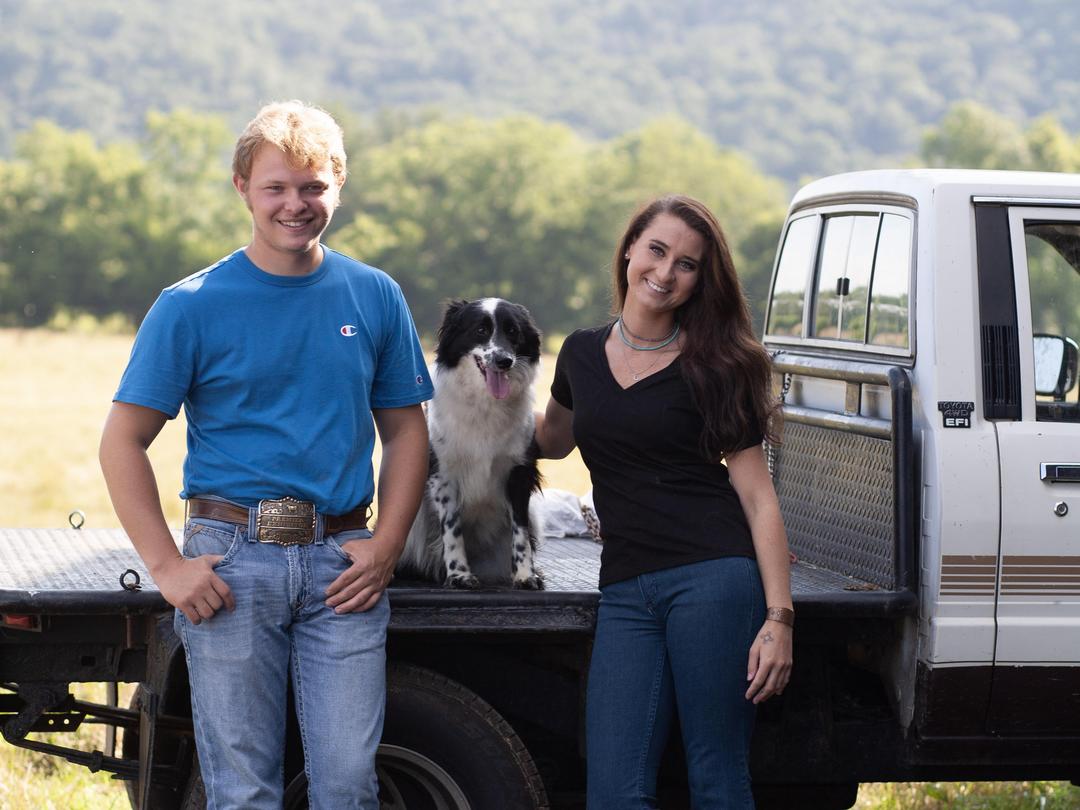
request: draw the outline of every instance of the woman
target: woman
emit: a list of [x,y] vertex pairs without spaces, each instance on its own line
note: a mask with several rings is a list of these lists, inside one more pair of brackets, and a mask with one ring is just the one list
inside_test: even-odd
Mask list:
[[562,459],[577,445],[590,472],[604,541],[600,575],[601,599],[587,694],[588,808],[594,810],[655,807],[657,771],[676,710],[681,724],[694,808],[753,807],[747,761],[755,704],[783,691],[791,672],[793,619],[787,541],[761,444],[775,410],[768,355],[752,334],[749,313],[722,230],[711,212],[697,200],[672,195],[653,202],[634,215],[614,255],[613,279],[616,320],[606,326],[574,332],[563,342],[545,415],[537,415],[537,437],[543,456]]

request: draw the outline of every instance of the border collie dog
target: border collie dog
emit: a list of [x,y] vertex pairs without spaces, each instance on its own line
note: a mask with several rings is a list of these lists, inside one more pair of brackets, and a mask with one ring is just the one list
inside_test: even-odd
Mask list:
[[430,463],[423,501],[397,569],[404,575],[418,575],[456,589],[510,584],[515,588],[543,589],[543,576],[535,564],[535,550],[542,530],[536,509],[530,512],[530,497],[541,486],[534,435],[534,384],[540,361],[540,333],[525,307],[495,297],[474,301],[456,300],[448,304],[438,335],[433,378],[435,393],[426,410],[430,441]]

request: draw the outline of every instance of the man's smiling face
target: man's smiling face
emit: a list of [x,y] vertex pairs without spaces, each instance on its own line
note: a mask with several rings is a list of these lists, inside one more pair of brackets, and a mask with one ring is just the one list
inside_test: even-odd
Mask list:
[[291,166],[284,151],[272,144],[263,144],[254,155],[248,180],[234,176],[234,184],[249,208],[253,221],[253,234],[248,253],[253,262],[265,271],[283,273],[311,272],[322,259],[319,240],[329,223],[339,200],[339,185],[328,160],[324,166],[297,168]]

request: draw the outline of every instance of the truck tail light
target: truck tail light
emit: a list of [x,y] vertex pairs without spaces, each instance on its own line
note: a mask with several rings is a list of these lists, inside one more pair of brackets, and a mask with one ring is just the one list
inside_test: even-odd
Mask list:
[[41,631],[41,622],[39,616],[28,614],[18,614],[0,613],[0,627],[29,631]]

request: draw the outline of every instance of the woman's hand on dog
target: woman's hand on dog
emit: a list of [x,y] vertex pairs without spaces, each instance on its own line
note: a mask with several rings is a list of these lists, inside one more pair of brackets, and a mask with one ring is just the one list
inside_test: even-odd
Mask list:
[[335,579],[326,590],[326,604],[337,613],[364,612],[374,607],[391,580],[400,551],[400,545],[381,541],[377,535],[370,538],[347,541],[341,544],[341,548],[353,561],[349,568]]

